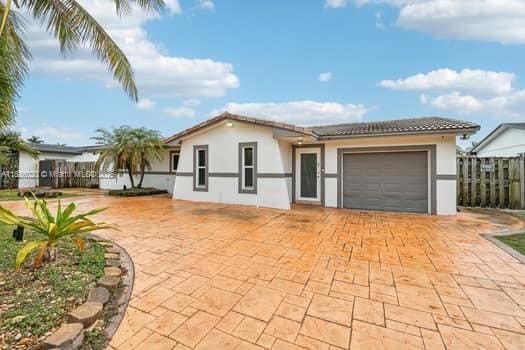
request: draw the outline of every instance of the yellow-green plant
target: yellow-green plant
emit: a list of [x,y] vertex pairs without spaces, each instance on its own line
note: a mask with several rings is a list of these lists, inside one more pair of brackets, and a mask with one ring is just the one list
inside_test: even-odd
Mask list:
[[78,206],[74,203],[71,203],[63,210],[59,199],[57,211],[55,216],[51,213],[45,200],[36,198],[32,201],[25,197],[26,206],[31,212],[32,218],[23,218],[18,216],[8,209],[0,206],[0,222],[4,224],[22,226],[25,228],[41,234],[46,238],[29,242],[18,251],[16,259],[16,267],[19,268],[25,260],[30,252],[36,249],[40,249],[34,261],[34,266],[40,266],[43,262],[47,254],[50,260],[54,260],[57,254],[50,254],[51,251],[56,249],[57,243],[63,239],[71,239],[82,251],[84,247],[84,241],[83,236],[88,233],[96,230],[109,229],[115,229],[114,227],[105,223],[95,223],[87,217],[97,214],[107,208],[102,208],[94,209],[85,213],[73,215]]

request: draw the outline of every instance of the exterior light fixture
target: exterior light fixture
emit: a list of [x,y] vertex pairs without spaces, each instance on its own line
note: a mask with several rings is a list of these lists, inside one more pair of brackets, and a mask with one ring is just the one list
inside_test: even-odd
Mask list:
[[302,145],[303,144],[303,140],[298,140],[297,143],[298,145]]
[[232,127],[233,126],[233,122],[229,121],[226,123],[227,128],[228,127]]

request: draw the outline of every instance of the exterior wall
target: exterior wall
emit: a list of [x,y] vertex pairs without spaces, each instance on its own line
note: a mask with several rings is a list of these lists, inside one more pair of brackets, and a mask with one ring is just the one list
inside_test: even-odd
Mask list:
[[[271,128],[236,122],[233,127],[228,127],[224,124],[190,135],[187,139],[183,139],[177,177],[174,186],[174,198],[196,201],[253,205],[283,209],[289,209],[293,194],[292,177],[283,175],[292,173],[292,146],[290,142],[274,139]],[[338,149],[349,148],[397,147],[414,146],[431,146],[435,151],[435,177],[429,166],[429,213],[431,209],[432,195],[435,196],[435,212],[439,215],[456,215],[456,135],[429,135],[356,138],[344,140],[330,140],[322,142],[311,142],[317,144],[323,143],[325,148],[324,195],[325,207],[338,207],[338,184],[337,171]],[[281,174],[281,177],[259,177],[257,194],[238,193],[238,145],[242,142],[258,142],[258,161],[257,166],[259,174]],[[193,191],[193,153],[195,145],[208,145],[208,169],[209,174],[207,191]],[[433,180],[435,180],[435,192],[431,189]],[[309,143],[304,143],[302,147],[307,147]]]
[[38,158],[36,159],[24,152],[20,152],[19,159],[19,171],[21,171],[18,188],[31,188],[38,187],[39,180],[37,175],[39,170],[39,161],[42,160],[54,159],[61,160],[67,160],[81,162],[85,162],[96,161],[98,157],[97,155],[91,152],[85,152],[79,155],[73,154],[52,153],[46,152],[41,152]]
[[343,148],[362,148],[385,147],[395,147],[421,145],[436,145],[436,213],[439,215],[456,215],[456,139],[455,135],[419,135],[417,136],[368,137],[340,140],[333,140],[325,141],[325,206],[332,207],[337,207],[338,203],[337,198],[338,192],[337,167],[338,149]]
[[517,156],[521,153],[525,153],[525,129],[508,128],[502,132],[492,140],[485,145],[482,149],[477,152],[477,157],[513,157]]
[[[190,200],[223,203],[243,204],[284,209],[289,209],[291,200],[291,143],[283,141],[279,141],[273,137],[273,128],[257,126],[235,121],[230,128],[225,124],[220,124],[198,133],[190,135],[187,139],[183,139],[177,174],[174,187],[174,198]],[[257,194],[239,193],[238,183],[239,159],[238,144],[248,142],[257,142]],[[193,191],[193,149],[194,145],[208,145],[209,158],[208,171],[208,191]]]
[[[163,160],[159,161],[155,159],[150,161],[151,163],[151,169],[146,170],[143,183],[143,187],[153,187],[165,190],[172,194],[175,180],[175,173],[172,172],[170,168],[170,149],[165,149]],[[127,173],[120,173],[114,178],[100,178],[100,189],[110,190],[113,189],[122,189],[124,185],[127,187],[132,187]],[[136,184],[139,179],[138,175],[134,177]]]

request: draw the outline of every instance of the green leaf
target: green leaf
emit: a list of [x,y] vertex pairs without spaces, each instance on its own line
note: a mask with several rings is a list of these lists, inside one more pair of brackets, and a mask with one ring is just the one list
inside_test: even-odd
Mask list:
[[35,241],[29,242],[22,248],[18,251],[15,263],[16,269],[20,268],[20,267],[27,257],[28,254],[35,249],[40,247],[45,244],[49,244],[47,240],[38,240],[40,241]]

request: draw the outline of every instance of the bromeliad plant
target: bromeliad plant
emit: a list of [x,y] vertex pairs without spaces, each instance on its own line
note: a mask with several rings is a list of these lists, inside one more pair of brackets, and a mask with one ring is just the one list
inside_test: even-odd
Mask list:
[[32,201],[25,197],[26,206],[31,212],[33,217],[28,219],[20,217],[4,207],[0,206],[0,223],[21,226],[41,234],[46,237],[43,239],[29,242],[23,247],[19,251],[16,258],[16,267],[19,268],[26,259],[29,253],[36,249],[40,249],[34,260],[35,267],[41,266],[44,260],[51,261],[56,260],[56,255],[57,243],[64,239],[71,239],[78,247],[82,251],[84,247],[84,236],[88,233],[96,230],[109,229],[115,229],[114,227],[105,223],[95,223],[87,217],[96,215],[107,208],[101,208],[92,210],[85,213],[73,215],[78,206],[74,203],[71,203],[63,210],[59,199],[57,211],[55,216],[51,213],[45,200],[36,198]]

